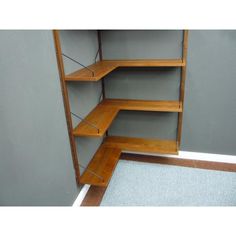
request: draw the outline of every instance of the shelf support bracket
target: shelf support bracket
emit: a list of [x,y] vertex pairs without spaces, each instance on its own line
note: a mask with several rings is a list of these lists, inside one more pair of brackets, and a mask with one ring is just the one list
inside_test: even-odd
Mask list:
[[102,180],[102,182],[105,182],[103,177],[102,177],[93,171],[85,167],[79,163],[79,166],[84,169],[85,169],[92,174]]
[[100,48],[100,46],[97,51],[94,59],[94,63],[98,62],[97,61],[97,58],[99,54]]
[[62,52],[62,56],[63,56],[78,64],[91,72],[93,77],[95,76],[95,75],[94,71],[90,69],[90,68],[86,66],[74,59],[68,56],[63,53]]
[[83,118],[72,112],[71,113],[71,114],[81,120],[81,121],[86,123],[92,127],[96,129],[97,129],[98,133],[100,132],[99,129],[100,128],[98,128],[93,124],[91,122],[87,121]]

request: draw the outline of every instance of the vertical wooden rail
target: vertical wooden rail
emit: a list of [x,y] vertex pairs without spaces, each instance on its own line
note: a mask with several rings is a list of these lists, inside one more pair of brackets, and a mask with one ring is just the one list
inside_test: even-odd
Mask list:
[[58,30],[53,30],[54,41],[55,45],[57,60],[60,78],[62,94],[66,118],[68,132],[69,136],[71,151],[73,163],[77,185],[79,185],[80,175],[79,165],[77,155],[77,153],[75,141],[73,134],[73,127],[72,122],[70,109],[69,98],[66,84],[65,79],[64,65],[62,55],[60,40]]
[[[97,30],[98,48],[99,46],[99,58],[101,62],[103,60],[102,47],[101,35],[101,31],[99,30]],[[105,85],[104,78],[102,78],[102,91],[103,99],[105,99]]]
[[[101,62],[103,59],[102,47],[101,32],[100,30],[97,30],[98,48],[99,46],[99,58]],[[104,100],[106,98],[105,89],[105,81],[103,77],[101,82],[102,84],[102,94]],[[108,129],[105,134],[105,136],[108,136]]]
[[182,129],[183,114],[184,108],[184,99],[185,87],[186,73],[187,57],[188,39],[188,30],[184,30],[183,37],[183,46],[182,55],[182,59],[185,64],[182,68],[181,66],[181,79],[180,88],[179,99],[182,103],[182,112],[178,113],[178,125],[177,138],[178,148],[179,148],[181,143]]

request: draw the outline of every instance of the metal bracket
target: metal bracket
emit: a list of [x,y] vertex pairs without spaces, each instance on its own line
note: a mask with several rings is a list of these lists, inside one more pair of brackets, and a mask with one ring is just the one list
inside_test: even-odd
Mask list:
[[96,60],[99,54],[100,48],[99,46],[95,56],[95,60],[94,58],[95,64],[97,61]]
[[99,98],[99,102],[100,102],[104,99],[103,96],[103,91],[101,91]]
[[92,127],[96,129],[97,129],[97,130],[99,134],[99,128],[98,128],[93,124],[91,122],[87,121],[83,118],[79,116],[72,112],[70,113],[81,120],[81,121],[86,123]]
[[63,56],[78,64],[91,72],[93,77],[95,76],[95,74],[93,70],[92,70],[88,67],[79,62],[72,58],[68,56],[63,53],[62,54]]
[[100,176],[94,172],[80,164],[78,165],[83,168],[84,169],[85,169],[89,172],[97,177],[103,181],[101,182],[105,182],[103,177]]

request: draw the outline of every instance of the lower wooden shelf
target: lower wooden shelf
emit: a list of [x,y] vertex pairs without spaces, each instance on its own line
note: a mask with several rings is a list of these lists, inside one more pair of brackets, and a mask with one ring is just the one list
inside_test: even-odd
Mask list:
[[119,159],[121,152],[121,150],[117,148],[112,148],[106,147],[102,144],[95,154],[94,156],[88,165],[86,169],[80,178],[80,183],[84,184],[88,184],[98,186],[107,186],[108,184]]
[[106,147],[113,148],[117,148],[122,150],[123,151],[128,151],[145,152],[152,153],[171,154],[178,154],[178,146],[176,141],[174,140],[167,140],[153,139],[137,138],[131,137],[111,136],[107,136],[105,140],[104,144]]
[[108,185],[113,173],[116,166],[119,160],[120,155],[122,151],[148,152],[149,153],[172,154],[178,154],[178,147],[176,141],[168,140],[150,139],[127,137],[113,136],[109,136],[105,138],[103,143],[99,148],[92,159],[83,173],[80,178],[80,183],[84,184],[88,184],[98,186],[102,186],[104,187]]

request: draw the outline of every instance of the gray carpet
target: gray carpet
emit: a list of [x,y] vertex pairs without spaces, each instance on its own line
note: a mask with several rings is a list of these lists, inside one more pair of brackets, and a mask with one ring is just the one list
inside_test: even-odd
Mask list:
[[236,173],[230,172],[208,170],[159,164],[154,164],[120,160],[115,171],[108,187],[101,203],[101,206],[236,206]]

